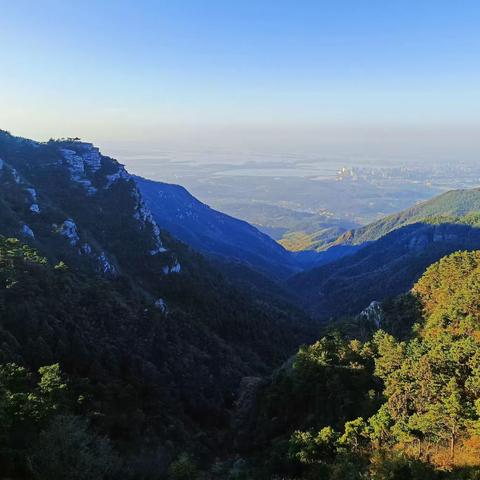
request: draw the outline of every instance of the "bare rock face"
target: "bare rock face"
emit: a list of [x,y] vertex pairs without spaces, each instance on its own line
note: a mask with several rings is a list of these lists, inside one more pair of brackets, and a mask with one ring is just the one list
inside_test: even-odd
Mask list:
[[167,313],[167,305],[164,299],[162,298],[160,298],[155,301],[155,307],[163,313]]
[[38,200],[36,189],[32,188],[33,187],[29,187],[25,189],[31,199],[32,204],[31,204],[29,209],[32,213],[36,213],[36,214],[40,213],[40,208],[38,202],[37,204]]
[[98,259],[99,271],[104,274],[116,275],[117,274],[117,270],[115,266],[108,258],[105,252],[103,252],[99,255]]
[[385,315],[380,302],[376,301],[372,301],[359,315],[360,319],[367,322],[374,324],[376,328],[380,328],[383,320],[384,320]]
[[[135,202],[134,212],[133,217],[139,222],[142,229],[150,228],[154,237],[154,246],[149,252],[151,256],[167,251],[163,246],[160,236],[160,230],[150,210],[147,206],[137,186],[135,186],[132,192]],[[132,177],[128,176],[129,180]]]
[[98,191],[93,185],[91,179],[88,178],[88,174],[94,173],[101,168],[101,156],[98,149],[91,144],[76,142],[74,145],[75,149],[65,148],[59,148],[60,153],[61,153],[70,172],[71,178],[73,181],[83,186],[89,195],[93,195]]
[[24,224],[22,228],[21,233],[24,237],[28,237],[32,239],[36,238],[35,237],[33,230],[26,224]]
[[92,172],[96,172],[101,168],[102,160],[99,149],[95,147],[90,143],[78,143],[79,147],[81,151],[81,155],[84,162],[84,167]]
[[72,219],[68,219],[63,222],[60,228],[60,234],[68,239],[70,245],[75,246],[79,242],[80,238],[77,230],[77,226]]
[[33,202],[37,202],[37,193],[35,189],[30,187],[25,190],[30,194],[30,195]]
[[281,245],[246,222],[234,218],[211,208],[194,197],[184,188],[178,185],[169,184],[133,177],[146,203],[158,224],[172,235],[200,252],[217,255],[221,257],[245,263],[269,277],[284,278],[299,270],[297,259],[292,253],[285,250]]
[[117,182],[123,180],[129,180],[131,177],[123,166],[124,165],[120,165],[117,172],[116,172],[112,174],[106,175],[106,184],[104,188],[107,189]]
[[167,275],[171,273],[179,273],[181,270],[181,265],[180,265],[177,260],[173,265],[168,265],[163,268],[163,272],[166,276]]

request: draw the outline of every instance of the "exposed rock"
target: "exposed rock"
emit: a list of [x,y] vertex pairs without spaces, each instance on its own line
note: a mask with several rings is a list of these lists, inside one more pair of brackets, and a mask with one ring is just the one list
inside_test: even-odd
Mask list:
[[16,184],[20,184],[21,183],[21,179],[16,169],[15,168],[11,168],[11,173],[14,180]]
[[152,214],[150,210],[146,205],[137,187],[135,187],[132,194],[136,201],[134,209],[134,218],[140,222],[142,228],[151,227],[155,242],[155,247],[149,251],[150,255],[155,255],[162,252],[164,252],[167,250],[163,247],[160,235],[160,230],[157,224],[153,218]]
[[120,166],[118,171],[115,173],[106,176],[106,180],[107,182],[105,186],[106,189],[110,188],[112,185],[118,181],[123,180],[129,180],[131,177],[123,166]]
[[106,274],[116,275],[117,274],[117,270],[115,266],[109,261],[105,253],[106,252],[102,252],[98,258],[99,264],[99,269],[101,273]]
[[70,245],[74,246],[79,242],[80,238],[78,234],[77,227],[75,223],[72,219],[68,219],[63,222],[63,223],[60,229],[60,234],[66,237],[69,241]]
[[81,246],[80,251],[81,254],[90,255],[92,252],[92,247],[87,243],[86,243]]
[[[98,153],[98,149],[93,149],[97,152],[87,150],[83,155],[78,154],[75,150],[63,148],[58,149],[66,161],[70,173],[71,179],[83,186],[89,195],[95,194],[97,190],[86,176],[86,166],[91,171],[96,171],[100,166],[100,154]],[[84,145],[83,143],[78,145]]]
[[22,228],[21,232],[23,235],[33,239],[35,238],[35,236],[31,228],[26,224],[24,224]]
[[40,213],[40,208],[38,204],[35,203],[30,206],[30,211],[34,213]]
[[93,144],[89,143],[79,143],[77,144],[82,151],[81,155],[83,159],[85,165],[90,171],[95,172],[101,168],[101,156],[98,148],[93,146]]
[[64,148],[60,148],[59,150],[63,157],[66,161],[72,176],[83,176],[85,173],[83,160],[81,156],[77,154],[77,152],[73,150]]
[[163,267],[163,273],[166,274],[175,273],[179,273],[181,270],[181,265],[177,262],[174,263],[176,264],[169,266],[167,266]]
[[167,306],[165,301],[161,298],[159,298],[159,299],[155,301],[155,307],[161,311],[163,313],[167,313]]
[[[299,270],[297,257],[287,251],[270,237],[262,233],[256,228],[246,222],[234,218],[211,208],[194,197],[184,187],[164,183],[151,181],[133,176],[155,220],[162,230],[168,231],[173,237],[187,244],[199,252],[217,255],[246,263],[269,276],[273,275],[288,276]],[[312,252],[312,262],[317,253]]]
[[361,319],[374,324],[376,328],[380,328],[381,325],[384,319],[384,313],[380,302],[376,301],[372,301],[359,315]]
[[37,202],[37,193],[35,189],[30,187],[28,188],[26,188],[26,190],[30,195],[33,202]]

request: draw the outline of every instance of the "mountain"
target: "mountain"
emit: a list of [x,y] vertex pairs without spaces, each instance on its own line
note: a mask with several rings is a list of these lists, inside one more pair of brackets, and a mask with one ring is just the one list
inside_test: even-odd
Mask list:
[[[203,444],[205,449],[213,449],[220,436],[208,435],[212,431],[224,430],[228,425],[230,412],[242,378],[267,373],[291,354],[299,344],[313,337],[315,328],[301,311],[251,288],[236,283],[222,266],[205,258],[171,236],[154,218],[133,177],[115,160],[102,154],[91,144],[74,139],[61,139],[40,143],[0,131],[0,353],[2,362],[16,362],[34,371],[43,365],[57,362],[77,387],[88,381],[89,399],[99,431],[113,439],[126,456],[155,456],[152,445],[164,445],[162,455],[167,458],[190,442]],[[209,438],[194,440],[200,431]],[[138,458],[128,468],[140,468]],[[139,473],[128,478],[143,478]]]
[[[334,239],[329,234],[329,230],[320,231],[319,241],[315,241],[316,233],[306,237],[300,236],[301,245],[307,245],[316,250],[317,255],[312,256],[309,251],[297,251],[297,262],[306,269],[327,264],[353,254],[370,243],[389,233],[404,226],[425,221],[429,223],[462,223],[462,218],[480,211],[480,189],[467,189],[465,190],[453,190],[421,203],[398,213],[392,214],[360,228],[345,231]],[[331,231],[335,235],[335,230]]]
[[[453,253],[427,268],[409,295],[395,299],[395,305],[373,305],[361,315],[377,324],[377,328],[362,340],[357,337],[344,337],[336,331],[324,336],[310,346],[302,346],[297,353],[258,388],[252,414],[238,435],[238,444],[244,458],[248,459],[243,468],[248,478],[276,478],[338,480],[374,480],[477,479],[480,471],[480,445],[478,436],[480,424],[479,385],[480,308],[478,300],[480,289],[480,251]],[[405,313],[412,310],[414,302],[415,327],[410,326],[408,334],[400,338],[378,329],[378,323],[403,321]]]
[[[103,155],[93,145],[74,138],[38,143],[0,131],[0,418],[0,476],[7,478],[96,478],[100,479],[273,478],[475,478],[478,473],[478,300],[479,253],[458,253],[430,267],[415,288],[415,295],[406,295],[389,305],[370,303],[408,290],[428,266],[451,251],[480,248],[480,214],[453,211],[399,227],[377,239],[358,245],[336,246],[357,249],[353,254],[290,278],[289,286],[319,318],[362,312],[357,321],[369,323],[364,343],[332,334],[292,355],[300,345],[314,340],[318,325],[283,299],[281,287],[273,281],[265,285],[264,273],[250,268],[251,262],[231,254],[200,254],[168,232],[176,228],[191,236],[201,221],[212,221],[203,240],[211,246],[214,221],[233,221],[210,213],[208,207],[193,203],[191,208],[198,221],[177,227],[178,210],[163,222],[151,210],[135,180],[116,160]],[[384,332],[369,336],[379,326],[395,327],[396,322],[414,323],[421,310],[423,323],[400,342]],[[185,207],[192,198],[174,186],[171,200],[155,199],[157,208]],[[433,468],[447,453],[450,442],[450,470]],[[234,222],[240,239],[252,230]],[[297,262],[303,255],[290,253]]]
[[300,230],[287,233],[279,240],[279,243],[289,250],[294,251],[312,250],[319,251],[323,250],[324,246],[329,244],[336,240],[341,235],[346,232],[349,224],[346,222],[340,222],[329,221],[321,223],[318,223],[307,228]]
[[398,228],[378,239],[367,243],[354,253],[324,265],[296,275],[289,280],[289,286],[301,299],[301,303],[313,315],[324,320],[336,316],[357,314],[373,301],[379,301],[408,291],[428,266],[446,255],[459,250],[472,250],[480,248],[480,223],[470,221],[468,216],[463,219],[442,221],[438,223],[419,222]]
[[301,270],[295,261],[295,257],[267,235],[248,223],[215,210],[197,199],[181,186],[143,179],[139,177],[135,177],[138,186],[156,222],[178,239],[186,243],[198,251],[244,262],[251,268],[273,277],[284,278],[291,274]]
[[333,244],[336,245],[358,245],[370,241],[376,240],[388,233],[403,226],[410,224],[419,222],[432,217],[441,216],[461,217],[471,213],[480,211],[480,187],[475,189],[453,190],[440,195],[429,200],[418,204],[404,211],[387,216],[377,221],[360,228],[346,232],[337,239]]
[[314,250],[321,250],[322,246],[331,242],[350,229],[356,228],[358,224],[350,220],[334,218],[332,212],[320,212],[314,213],[295,210],[277,205],[265,204],[258,202],[250,204],[229,204],[225,206],[232,215],[245,218],[263,232],[267,234],[287,249],[291,251]]

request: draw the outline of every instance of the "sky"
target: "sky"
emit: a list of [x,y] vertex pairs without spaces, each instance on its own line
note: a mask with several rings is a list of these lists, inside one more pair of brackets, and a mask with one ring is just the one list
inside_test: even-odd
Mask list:
[[62,0],[0,0],[0,128],[40,140],[52,137],[77,136],[119,149],[119,145],[167,146],[171,149],[213,147],[234,150],[244,148],[343,151],[358,151],[391,154],[393,149],[406,155],[435,156],[438,152],[474,157],[479,148],[480,102],[480,1],[476,0],[183,0],[89,1],[73,2]]

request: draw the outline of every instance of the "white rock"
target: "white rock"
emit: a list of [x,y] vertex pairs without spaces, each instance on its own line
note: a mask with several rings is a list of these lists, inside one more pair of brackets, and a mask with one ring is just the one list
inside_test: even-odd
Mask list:
[[37,193],[35,189],[30,187],[31,188],[26,188],[26,190],[30,195],[33,202],[36,202],[37,200]]
[[162,270],[164,274],[177,273],[179,273],[181,270],[181,266],[177,261],[174,265],[170,266],[164,266]]
[[20,184],[21,180],[19,175],[16,169],[14,168],[12,168],[11,171],[13,177],[16,184]]
[[34,213],[40,213],[40,208],[38,204],[35,203],[30,206],[30,211]]
[[150,255],[155,255],[159,253],[167,251],[163,246],[160,236],[160,229],[154,219],[152,214],[150,210],[146,205],[138,189],[136,187],[132,192],[132,196],[135,198],[136,202],[134,209],[134,218],[141,223],[142,230],[147,227],[147,225],[151,227],[154,238],[155,244],[154,248],[149,251]]
[[163,253],[167,251],[167,249],[160,245],[157,245],[157,247],[149,251],[149,254],[152,256],[156,255],[160,253]]
[[105,253],[106,252],[102,252],[98,258],[98,259],[100,266],[100,271],[105,274],[115,274],[118,272],[117,271],[114,265],[110,263]]
[[166,313],[167,311],[167,306],[165,301],[161,298],[159,298],[159,299],[155,301],[155,307],[161,311],[162,313]]
[[83,158],[79,155],[78,155],[76,151],[70,149],[60,148],[59,150],[63,157],[66,161],[70,171],[72,175],[81,176],[85,174],[84,163]]
[[86,243],[81,246],[80,251],[81,253],[86,255],[90,255],[92,251],[92,247],[87,243]]
[[86,178],[79,178],[75,179],[71,179],[82,185],[85,189],[88,195],[92,195],[96,193],[97,189],[92,185],[91,181]]
[[384,319],[384,313],[380,302],[376,301],[372,301],[360,314],[359,316],[363,319],[373,322],[376,328],[380,328],[381,324]]
[[84,165],[86,165],[91,171],[95,172],[101,168],[101,156],[98,148],[94,147],[93,144],[85,143],[80,143],[83,151],[81,155],[84,161]]
[[80,238],[78,234],[77,227],[75,223],[72,219],[68,219],[63,222],[63,223],[60,229],[60,231],[61,235],[65,236],[69,241],[70,245],[74,246],[79,242]]
[[35,238],[34,234],[31,228],[26,224],[24,224],[22,228],[22,234],[33,239]]
[[118,171],[115,173],[106,176],[107,184],[106,182],[105,188],[107,189],[111,187],[112,185],[118,181],[123,180],[129,180],[131,177],[128,173],[123,166],[120,166]]
[[92,184],[91,180],[86,177],[86,173],[85,166],[91,171],[96,171],[100,166],[101,159],[97,149],[96,149],[90,144],[78,144],[92,148],[90,149],[86,148],[86,152],[82,154],[78,154],[75,150],[60,148],[59,150],[66,162],[69,170],[71,179],[77,183],[81,184],[90,196],[94,194],[98,191]]

